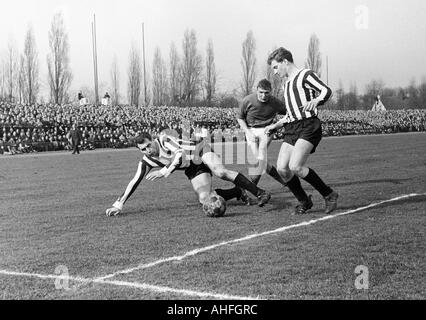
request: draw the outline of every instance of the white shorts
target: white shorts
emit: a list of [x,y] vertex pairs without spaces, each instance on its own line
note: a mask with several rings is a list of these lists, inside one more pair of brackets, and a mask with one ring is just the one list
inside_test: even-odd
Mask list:
[[272,136],[269,136],[265,134],[265,128],[261,127],[263,128],[249,128],[250,132],[256,137],[255,141],[249,141],[249,139],[247,139],[247,144],[250,148],[250,149],[253,154],[253,156],[259,160],[266,160],[267,158],[267,150],[268,146],[272,139]]

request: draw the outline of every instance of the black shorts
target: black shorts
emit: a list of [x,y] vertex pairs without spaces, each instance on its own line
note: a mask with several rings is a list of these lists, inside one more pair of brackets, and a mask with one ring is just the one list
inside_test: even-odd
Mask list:
[[314,153],[318,145],[322,138],[322,130],[321,121],[317,117],[309,118],[285,124],[284,129],[284,137],[283,141],[293,146],[295,145],[298,139],[303,139],[309,142],[314,146],[311,153]]
[[190,160],[190,164],[185,170],[185,174],[189,180],[195,179],[194,178],[199,175],[205,173],[212,175],[210,168],[202,161],[202,157],[205,153],[212,152],[211,146],[209,145],[205,139],[201,139],[197,142],[197,146],[195,150],[192,155],[193,159],[194,160]]
[[190,180],[194,179],[197,176],[204,173],[208,173],[208,174],[212,175],[212,173],[210,169],[207,165],[202,162],[199,164],[195,164],[191,159],[189,167],[186,168],[184,172],[185,172],[185,174],[188,178]]

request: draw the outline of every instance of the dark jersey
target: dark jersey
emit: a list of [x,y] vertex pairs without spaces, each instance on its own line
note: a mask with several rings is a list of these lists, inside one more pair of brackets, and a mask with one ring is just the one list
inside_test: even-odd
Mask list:
[[246,122],[248,127],[265,127],[271,124],[277,114],[286,114],[285,104],[281,101],[275,97],[271,96],[268,102],[260,102],[257,97],[256,93],[247,96],[242,100],[238,114],[237,118],[244,120]]

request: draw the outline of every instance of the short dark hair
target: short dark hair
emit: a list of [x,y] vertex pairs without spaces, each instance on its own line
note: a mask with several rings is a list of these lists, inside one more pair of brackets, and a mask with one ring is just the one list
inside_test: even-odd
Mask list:
[[284,59],[292,63],[294,62],[293,59],[292,53],[286,49],[282,47],[280,47],[272,52],[269,56],[267,61],[268,65],[271,65],[272,61],[274,60],[280,63],[284,61]]
[[142,133],[135,138],[135,143],[138,144],[142,144],[146,141],[144,140],[148,140],[152,141],[152,138],[150,134],[146,132],[144,132]]
[[257,86],[257,88],[260,88],[266,90],[272,90],[272,86],[270,81],[266,79],[261,79],[263,80],[260,80]]

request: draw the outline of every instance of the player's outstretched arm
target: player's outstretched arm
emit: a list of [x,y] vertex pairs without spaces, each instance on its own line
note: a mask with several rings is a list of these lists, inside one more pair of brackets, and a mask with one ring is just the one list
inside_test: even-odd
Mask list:
[[114,203],[111,208],[106,209],[106,216],[116,216],[122,212],[124,203],[129,199],[132,194],[136,189],[146,174],[153,168],[144,161],[143,160],[139,162],[137,171],[134,177],[129,183],[126,188],[124,192]]
[[182,163],[184,155],[184,151],[182,150],[177,150],[173,159],[169,165],[165,166],[160,170],[154,171],[148,174],[147,173],[146,179],[151,181],[155,180],[159,178],[167,177],[179,167]]

